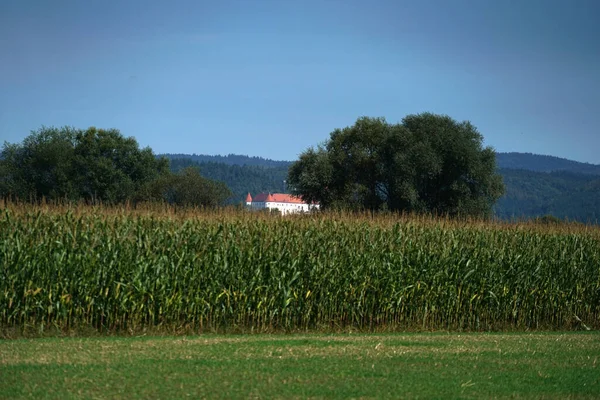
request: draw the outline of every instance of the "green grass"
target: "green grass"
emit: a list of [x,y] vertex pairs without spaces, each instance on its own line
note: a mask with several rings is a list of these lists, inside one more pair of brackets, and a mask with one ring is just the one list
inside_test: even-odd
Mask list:
[[600,398],[600,336],[597,332],[586,333],[486,334],[381,334],[293,335],[211,335],[180,337],[129,337],[25,339],[0,341],[0,398],[225,398],[548,398]]

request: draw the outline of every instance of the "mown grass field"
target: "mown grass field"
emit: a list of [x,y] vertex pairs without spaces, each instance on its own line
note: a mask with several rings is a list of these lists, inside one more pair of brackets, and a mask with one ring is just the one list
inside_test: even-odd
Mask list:
[[0,398],[68,399],[73,398],[154,399],[177,398],[280,398],[284,399],[305,398],[455,398],[476,399],[507,398],[594,399],[600,397],[600,334],[589,333],[510,334],[462,333],[291,335],[206,335],[196,336],[124,338],[120,337],[28,339],[0,341]]
[[584,330],[600,328],[600,228],[577,225],[508,224],[411,217],[331,214],[285,218],[240,211],[205,212],[154,207],[144,209],[32,206],[7,204],[0,215],[0,329],[5,337],[89,331],[111,333],[287,332],[448,330],[460,331]]

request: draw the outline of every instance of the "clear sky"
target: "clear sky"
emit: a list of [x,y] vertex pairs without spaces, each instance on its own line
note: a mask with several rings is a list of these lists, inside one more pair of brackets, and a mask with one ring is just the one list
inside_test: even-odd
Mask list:
[[398,122],[407,114],[429,111],[472,122],[497,151],[533,152],[600,164],[600,0],[390,0],[314,0],[166,1],[0,0],[0,141],[19,142],[31,131],[46,126],[117,128],[126,136],[135,136],[142,147],[149,146],[157,153],[238,154],[292,160],[305,149],[327,139],[332,129],[352,125],[359,116],[385,117],[389,122]]

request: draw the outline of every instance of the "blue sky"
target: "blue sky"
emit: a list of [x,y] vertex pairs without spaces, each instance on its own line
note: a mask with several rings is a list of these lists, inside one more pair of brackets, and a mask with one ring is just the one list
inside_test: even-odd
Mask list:
[[548,154],[600,165],[600,2],[593,0],[457,0],[389,1],[321,0],[159,1],[1,0],[0,5],[0,141],[19,142],[33,130],[46,126],[62,126],[116,128],[158,153],[239,154],[291,160],[308,147],[326,140],[333,129],[352,125],[359,116],[385,117],[390,122],[399,122],[405,115],[427,111],[449,115],[458,120],[470,120],[497,151],[516,151]]

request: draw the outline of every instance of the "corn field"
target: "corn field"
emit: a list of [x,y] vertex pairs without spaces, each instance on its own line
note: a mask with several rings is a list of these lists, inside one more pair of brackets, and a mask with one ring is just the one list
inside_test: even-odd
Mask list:
[[63,330],[91,329],[101,332],[139,332],[149,328],[170,331],[240,331],[249,332],[318,330],[481,330],[600,329],[600,228],[576,225],[551,226],[522,223],[466,222],[424,217],[327,214],[283,217],[240,211],[175,210],[164,206],[144,209],[21,205],[5,204],[0,210],[0,329]]

